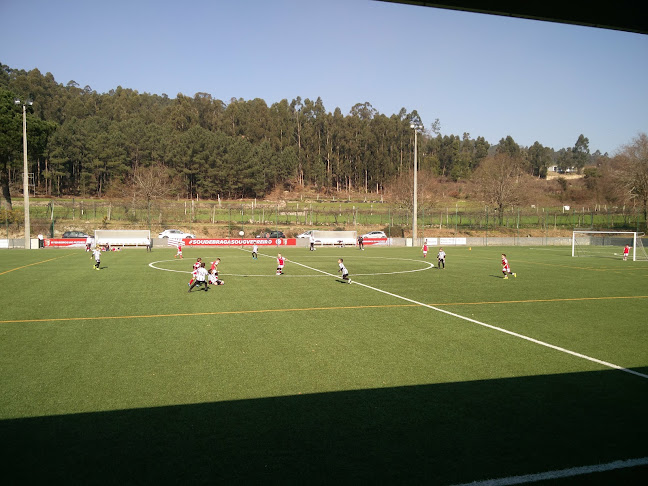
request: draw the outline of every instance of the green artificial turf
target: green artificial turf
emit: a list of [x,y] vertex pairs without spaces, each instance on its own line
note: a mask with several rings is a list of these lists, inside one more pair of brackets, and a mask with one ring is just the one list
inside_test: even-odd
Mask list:
[[[448,247],[446,270],[436,269],[435,248],[424,261],[419,248],[317,249],[261,247],[258,261],[242,248],[186,248],[184,260],[174,260],[175,249],[127,250],[103,254],[100,271],[95,271],[89,254],[81,250],[0,251],[0,434],[12,450],[5,458],[10,470],[22,472],[18,484],[46,481],[73,484],[211,483],[216,482],[296,483],[369,482],[451,484],[514,476],[648,456],[647,378],[609,367],[607,363],[648,375],[645,315],[648,302],[648,263],[606,258],[571,258],[568,247]],[[205,262],[221,257],[220,274],[226,285],[187,293],[191,266],[199,255]],[[597,475],[628,484],[645,479],[646,467]],[[505,252],[517,278],[502,279],[500,253]],[[275,276],[275,258],[278,251],[288,258],[284,276]],[[351,273],[351,286],[336,276],[340,256]],[[560,484],[587,484],[588,476],[578,476]]]

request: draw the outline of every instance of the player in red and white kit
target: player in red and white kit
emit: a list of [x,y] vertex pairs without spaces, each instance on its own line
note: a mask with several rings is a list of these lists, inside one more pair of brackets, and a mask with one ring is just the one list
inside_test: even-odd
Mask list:
[[625,245],[625,247],[623,251],[623,261],[626,261],[629,255],[629,249],[630,249],[629,245]]
[[195,280],[195,278],[197,274],[196,270],[201,267],[202,261],[200,257],[199,257],[195,263],[193,264],[193,268],[192,277],[189,283],[188,282],[188,286],[191,286]]
[[179,243],[177,247],[177,252],[175,256],[173,257],[175,258],[180,257],[178,258],[183,259],[182,250],[182,243]]
[[428,250],[428,246],[426,242],[425,242],[422,248],[423,253],[423,257],[426,258]]
[[210,272],[214,270],[216,271],[216,275],[218,275],[218,266],[221,260],[219,259],[221,258],[217,258],[216,260],[211,262]]
[[283,274],[283,270],[285,263],[285,258],[280,254],[278,254],[277,259],[277,266],[276,275],[281,275]]
[[508,275],[511,274],[515,277],[516,277],[516,273],[511,272],[511,270],[507,259],[505,254],[501,254],[502,260],[502,271],[504,275],[503,279],[508,279]]

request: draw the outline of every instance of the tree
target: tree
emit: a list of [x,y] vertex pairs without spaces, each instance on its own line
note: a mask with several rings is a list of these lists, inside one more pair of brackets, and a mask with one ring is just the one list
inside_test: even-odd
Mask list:
[[180,192],[182,185],[178,177],[173,175],[163,164],[156,162],[147,167],[138,166],[134,169],[129,183],[127,187],[128,194],[135,204],[140,203],[144,203],[147,210],[147,220],[150,227],[150,212],[152,203],[157,200],[174,196]]
[[577,170],[580,173],[585,165],[589,159],[590,152],[589,151],[589,142],[588,138],[581,134],[572,149],[572,153],[573,165]]
[[551,164],[552,160],[551,156],[552,154],[552,149],[544,146],[537,141],[528,149],[529,162],[531,166],[532,174],[540,178],[546,178],[548,166]]
[[474,174],[474,179],[479,194],[486,203],[494,206],[498,213],[500,224],[503,224],[504,208],[521,204],[525,200],[524,179],[524,167],[521,157],[512,156],[508,153],[499,153],[486,158]]
[[497,153],[508,154],[509,156],[514,158],[520,156],[521,150],[519,146],[510,135],[505,138],[501,139],[498,144],[496,150]]
[[638,201],[644,217],[644,225],[646,225],[648,218],[648,135],[641,133],[629,144],[625,145],[615,161],[618,165],[617,174],[618,181],[625,190],[628,197],[632,200]]
[[14,97],[13,93],[0,88],[0,189],[2,193],[0,200],[0,208],[5,204],[10,210],[12,205],[9,182],[9,169],[17,164],[17,160],[19,160],[22,133],[20,121],[14,103]]

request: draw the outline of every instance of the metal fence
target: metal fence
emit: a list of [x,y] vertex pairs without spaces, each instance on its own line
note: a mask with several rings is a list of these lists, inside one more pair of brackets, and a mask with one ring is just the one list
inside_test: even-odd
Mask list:
[[[354,230],[359,227],[385,231],[391,237],[409,236],[412,224],[412,211],[380,202],[331,201],[304,202],[208,201],[153,201],[149,203],[120,200],[66,200],[35,201],[30,206],[32,233],[43,233],[50,237],[57,236],[64,231],[64,227],[77,229],[158,228],[177,227],[197,234],[210,225],[226,226],[230,234],[244,229],[250,232],[266,229],[280,229],[284,231],[294,228],[313,227]],[[440,206],[419,208],[418,215],[419,232],[442,230],[446,233],[462,233],[500,231],[504,230],[513,234],[527,230],[540,230],[547,234],[554,230],[591,229],[610,230],[645,231],[646,222],[639,208],[621,207],[544,208],[540,207],[508,208],[501,214],[489,207],[465,207],[458,204],[454,207]],[[7,239],[12,231],[20,231],[23,221],[22,208],[15,206],[13,211],[0,211],[0,225],[3,218]]]

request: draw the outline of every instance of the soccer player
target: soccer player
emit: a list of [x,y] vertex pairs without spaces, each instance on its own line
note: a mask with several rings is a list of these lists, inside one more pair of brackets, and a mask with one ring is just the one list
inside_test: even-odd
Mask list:
[[626,261],[629,255],[629,249],[630,249],[629,245],[625,245],[625,247],[623,251],[623,261]]
[[283,275],[283,270],[285,263],[285,258],[279,253],[277,257],[277,266],[276,275]]
[[424,244],[422,248],[423,253],[423,257],[426,258],[428,251],[428,247],[427,242],[424,242]]
[[437,256],[438,264],[438,268],[440,269],[444,269],[445,267],[445,262],[446,254],[443,249],[444,248],[440,248]]
[[224,285],[224,281],[219,279],[218,277],[218,273],[216,270],[212,269],[209,273],[208,278],[209,284],[212,285]]
[[258,258],[258,246],[256,243],[253,245],[252,252],[252,258],[255,260],[259,259]]
[[502,271],[504,275],[503,279],[508,279],[508,275],[512,274],[515,278],[516,277],[516,273],[511,272],[511,270],[508,261],[506,257],[506,253],[501,255],[502,259],[502,267],[503,265]]
[[343,260],[341,257],[338,261],[339,268],[338,272],[342,272],[342,279],[346,281],[350,284],[351,284],[351,280],[349,277],[349,273],[343,262]]
[[179,242],[177,248],[177,252],[175,256],[173,257],[175,258],[180,257],[178,258],[183,259],[182,250],[182,242]]
[[93,268],[96,270],[100,270],[100,268],[101,250],[97,247],[93,250],[93,256],[95,260],[95,264]]
[[188,286],[191,286],[193,283],[197,274],[197,271],[199,267],[200,267],[202,263],[202,259],[199,257],[195,263],[193,265],[192,277],[189,283],[188,282]]
[[191,292],[193,288],[197,285],[203,286],[205,291],[209,290],[208,289],[207,277],[208,273],[205,267],[205,263],[203,262],[200,267],[196,271],[196,277],[193,283],[187,292]]
[[220,262],[220,258],[218,258],[212,262],[211,263],[211,268],[208,270],[216,270],[216,275],[218,275],[218,265]]

